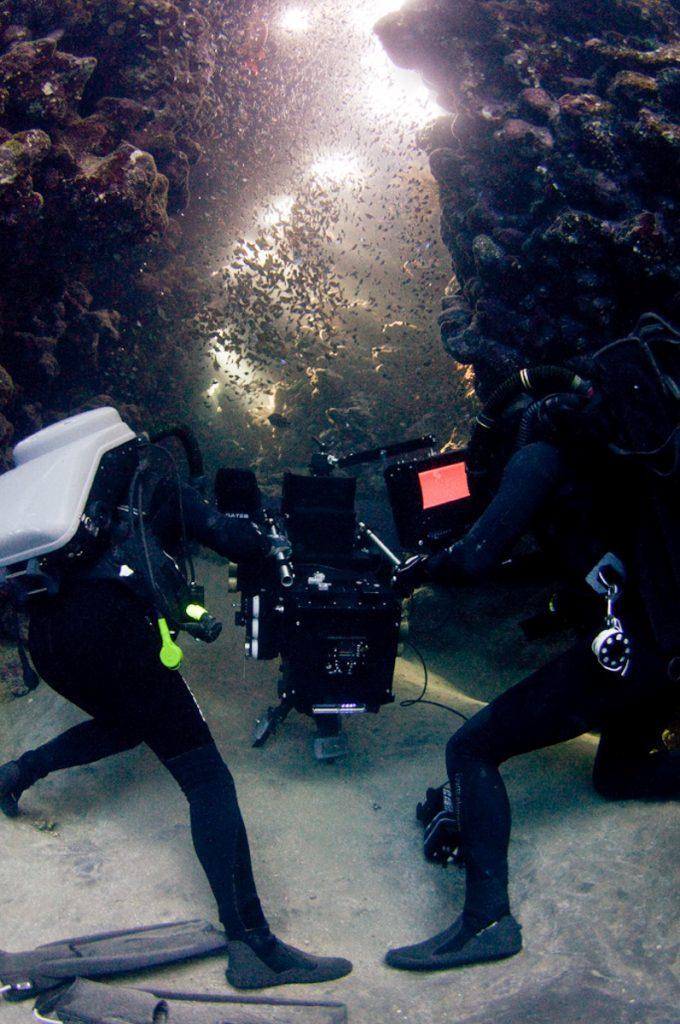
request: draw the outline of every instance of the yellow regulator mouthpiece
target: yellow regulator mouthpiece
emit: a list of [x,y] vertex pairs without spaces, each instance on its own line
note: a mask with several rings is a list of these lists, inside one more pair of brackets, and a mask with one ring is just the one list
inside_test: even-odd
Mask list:
[[173,670],[178,669],[183,659],[183,653],[181,649],[171,637],[169,628],[166,619],[162,617],[158,619],[158,626],[162,642],[159,654],[161,663],[167,668]]
[[200,621],[203,616],[207,614],[207,609],[199,604],[193,603],[187,606],[185,610],[187,617],[195,621]]

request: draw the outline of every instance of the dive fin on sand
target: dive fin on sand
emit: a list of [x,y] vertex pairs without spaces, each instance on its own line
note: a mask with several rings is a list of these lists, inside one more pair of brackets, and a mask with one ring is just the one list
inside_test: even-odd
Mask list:
[[34,1015],[39,1021],[66,1024],[134,1024],[347,1024],[347,1011],[343,1003],[318,1002],[212,994],[205,995],[180,992],[155,992],[99,983],[79,978],[67,987],[41,995],[36,1004]]
[[227,947],[224,933],[209,922],[196,919],[66,939],[40,946],[34,950],[14,953],[0,951],[0,989],[9,1000],[22,999],[53,988],[75,978],[96,978],[125,973],[201,957],[225,951]]

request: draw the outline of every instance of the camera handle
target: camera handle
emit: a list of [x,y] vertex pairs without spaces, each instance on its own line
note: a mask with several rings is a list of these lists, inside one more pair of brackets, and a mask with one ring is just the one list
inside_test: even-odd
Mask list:
[[290,544],[286,534],[279,530],[272,516],[266,516],[265,521],[268,537],[272,544],[273,556],[276,563],[280,582],[284,588],[290,588],[294,582],[294,575],[290,561]]
[[371,449],[350,452],[341,456],[337,456],[328,451],[324,443],[315,438],[319,448],[318,452],[313,453],[310,464],[310,470],[313,476],[327,476],[335,469],[341,469],[385,460],[389,458],[428,448],[433,453],[437,451],[437,440],[432,434],[425,436]]
[[387,546],[381,539],[362,522],[358,522],[358,527],[359,535],[368,539],[392,564],[395,567],[401,566],[402,562]]

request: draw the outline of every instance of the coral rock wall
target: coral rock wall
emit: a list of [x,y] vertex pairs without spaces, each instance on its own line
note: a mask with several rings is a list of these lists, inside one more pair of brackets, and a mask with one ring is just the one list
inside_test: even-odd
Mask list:
[[676,4],[662,0],[415,0],[380,21],[375,29],[390,56],[398,65],[419,70],[454,117],[444,117],[421,139],[440,189],[442,237],[451,253],[457,283],[444,298],[440,326],[444,347],[460,362],[473,365],[482,395],[506,373],[526,364],[570,361],[577,366],[583,355],[629,330],[640,312],[650,309],[680,318],[680,234],[677,211],[680,174],[680,13]]
[[[422,136],[441,195],[443,237],[452,255],[457,284],[448,289],[441,318],[443,344],[458,361],[474,365],[482,396],[507,371],[528,363],[578,361],[591,350],[625,331],[645,308],[680,317],[680,238],[677,197],[680,166],[680,13],[670,0],[412,0],[376,28],[395,63],[419,69],[451,115],[442,118]],[[259,110],[249,102],[247,75],[257,71],[262,2],[178,0],[0,0],[0,469],[6,462],[9,443],[92,394],[116,386],[115,399],[148,394],[150,377],[171,362],[178,335],[163,329],[163,304],[181,308],[192,274],[179,251],[183,220],[201,151],[232,155],[245,146]]]
[[7,463],[10,440],[37,428],[106,383],[107,376],[118,381],[136,371],[124,357],[134,346],[134,328],[150,337],[159,298],[168,282],[183,276],[176,252],[181,231],[178,218],[189,202],[190,169],[207,145],[227,145],[234,120],[227,78],[241,39],[229,29],[228,13],[236,18],[253,4],[181,0],[0,0],[0,468]]

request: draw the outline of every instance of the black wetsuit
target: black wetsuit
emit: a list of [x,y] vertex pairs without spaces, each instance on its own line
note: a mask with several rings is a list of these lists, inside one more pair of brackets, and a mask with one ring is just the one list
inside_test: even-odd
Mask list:
[[[604,604],[581,642],[493,700],[451,737],[445,754],[451,790],[455,833],[447,841],[458,846],[467,873],[464,911],[447,929],[427,940],[387,952],[389,965],[405,970],[438,970],[511,956],[521,949],[521,931],[509,908],[507,856],[511,821],[509,801],[498,766],[509,758],[599,729],[601,734],[594,770],[594,782],[600,793],[611,798],[680,796],[680,754],[661,749],[660,736],[679,687],[668,678],[669,657],[658,641],[659,634],[680,636],[678,608],[659,625],[646,616],[646,601],[640,599],[642,576],[635,562],[641,514],[635,498],[646,499],[641,481],[622,481],[620,466],[610,476],[606,449],[568,450],[539,440],[518,450],[507,463],[498,491],[484,513],[461,541],[425,562],[415,559],[405,566],[400,583],[413,587],[424,571],[440,582],[461,582],[477,578],[497,566],[527,529],[542,526],[586,596],[585,576],[609,549],[622,557],[629,572],[625,600],[615,606],[633,643],[630,667],[624,676],[604,670],[591,650],[592,638],[603,623]],[[618,482],[627,486],[622,495],[616,491]]]
[[[246,834],[239,808],[233,779],[218,750],[198,706],[181,674],[163,667],[159,659],[159,634],[150,610],[137,595],[115,580],[93,580],[76,576],[65,578],[58,595],[33,598],[30,607],[29,647],[37,671],[50,687],[92,717],[18,759],[21,791],[53,771],[93,762],[146,742],[177,781],[189,801],[193,842],[218,904],[220,918],[230,938],[242,937],[245,931],[266,926],[254,884]],[[191,537],[234,561],[262,558],[264,539],[250,522],[222,516],[193,490],[185,487],[183,504],[187,531]],[[172,515],[178,504],[170,495],[153,530],[167,540],[178,527]]]
[[[658,750],[661,731],[678,696],[678,686],[667,675],[668,658],[657,647],[640,601],[632,597],[616,608],[634,642],[630,669],[624,677],[602,669],[591,650],[591,640],[602,622],[594,621],[592,632],[575,646],[506,691],[468,721],[450,739],[445,754],[466,870],[465,918],[472,928],[482,928],[508,913],[507,852],[510,830],[510,807],[498,766],[513,756],[570,739],[594,729],[602,731],[592,777],[599,792],[610,798],[680,796],[680,755]],[[508,463],[497,495],[463,540],[431,560],[430,574],[441,581],[461,581],[477,578],[498,565],[516,540],[540,518],[553,526],[557,513],[563,521],[559,534],[562,559],[582,582],[588,570],[610,547],[626,556],[630,530],[637,514],[628,495],[627,515],[610,492],[600,524],[596,505],[603,502],[591,472],[574,487],[574,459],[551,444],[537,442],[519,450]],[[635,589],[634,570],[629,587]]]
[[[90,763],[146,742],[177,781],[188,800],[194,846],[215,897],[228,940],[227,980],[237,988],[258,988],[293,983],[326,982],[349,973],[352,963],[342,958],[316,956],[283,943],[269,929],[258,898],[252,872],[247,837],[231,775],[218,750],[198,706],[181,674],[164,667],[159,658],[160,639],[151,602],[118,579],[94,578],[100,570],[96,567],[65,574],[58,594],[30,600],[29,646],[37,671],[52,688],[92,717],[84,722],[0,768],[0,810],[10,817],[18,813],[18,798],[26,788],[53,771]],[[162,499],[149,510],[148,527],[164,550],[171,550],[182,530],[182,517],[187,535],[234,561],[262,559],[270,543],[246,517],[223,515],[191,488],[184,487],[181,517],[174,486],[156,488]]]

